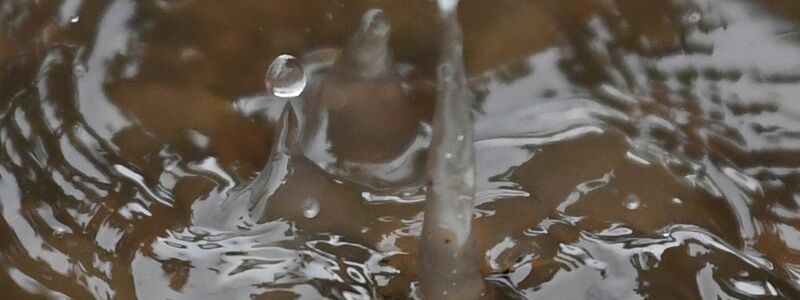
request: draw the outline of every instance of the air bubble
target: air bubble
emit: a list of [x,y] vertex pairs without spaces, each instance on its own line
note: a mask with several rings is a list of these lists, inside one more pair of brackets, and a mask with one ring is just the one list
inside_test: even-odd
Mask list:
[[70,23],[75,24],[79,22],[80,21],[80,17],[78,16],[74,16],[69,19],[69,21]]
[[302,93],[307,83],[307,79],[305,75],[301,63],[293,56],[284,54],[277,57],[270,65],[266,73],[265,84],[267,91],[278,97],[285,98],[297,97]]
[[319,213],[320,209],[318,201],[314,198],[312,197],[308,197],[310,198],[305,199],[303,203],[303,216],[309,219],[315,218]]

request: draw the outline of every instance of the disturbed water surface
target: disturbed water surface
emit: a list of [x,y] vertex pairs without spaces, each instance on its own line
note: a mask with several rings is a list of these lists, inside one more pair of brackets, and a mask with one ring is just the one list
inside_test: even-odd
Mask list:
[[[1,0],[0,7],[0,290],[9,299],[96,299],[401,298],[418,295],[418,255],[425,194],[405,176],[374,177],[369,168],[332,173],[330,152],[279,155],[288,147],[286,125],[299,120],[278,119],[287,100],[266,93],[264,80],[273,59],[284,53],[296,56],[309,75],[306,90],[332,90],[356,99],[367,87],[320,83],[320,74],[351,38],[362,14],[372,7],[382,7],[393,23],[390,45],[403,90],[412,96],[395,106],[375,105],[362,98],[342,116],[331,115],[331,124],[358,124],[331,128],[336,156],[373,163],[408,141],[425,141],[436,93],[435,80],[442,31],[434,1],[199,1],[185,0],[43,1]],[[716,0],[639,1],[635,0],[497,1],[463,0],[458,10],[464,30],[464,59],[475,94],[476,208],[473,222],[482,275],[499,291],[495,297],[558,299],[800,299],[800,4],[791,0],[748,1]],[[267,85],[277,96],[295,97],[306,83],[274,81]],[[392,133],[391,137],[350,135],[366,128]],[[403,161],[411,174],[422,161]],[[289,72],[284,79],[305,77]]]

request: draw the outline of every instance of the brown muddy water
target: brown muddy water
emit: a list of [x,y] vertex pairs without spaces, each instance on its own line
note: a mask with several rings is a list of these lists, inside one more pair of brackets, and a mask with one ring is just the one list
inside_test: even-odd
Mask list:
[[[162,0],[62,1],[0,0],[0,299],[400,299],[419,296],[419,248],[425,197],[419,182],[436,94],[435,80],[442,31],[435,2],[425,0],[381,1],[289,0]],[[458,9],[464,32],[464,58],[475,101],[476,206],[473,223],[481,275],[496,289],[495,298],[564,299],[800,299],[800,3],[793,0],[565,0],[462,0]],[[290,151],[279,117],[288,100],[266,93],[266,69],[279,54],[292,54],[305,66],[309,82],[301,98],[328,93],[346,100],[324,102],[338,109],[326,122],[281,119],[327,129],[329,151],[314,151],[314,137],[301,137],[310,151]],[[391,77],[367,81],[325,80],[319,75],[351,40],[363,14],[372,7],[383,8],[391,24]],[[404,156],[398,176],[380,163]]]

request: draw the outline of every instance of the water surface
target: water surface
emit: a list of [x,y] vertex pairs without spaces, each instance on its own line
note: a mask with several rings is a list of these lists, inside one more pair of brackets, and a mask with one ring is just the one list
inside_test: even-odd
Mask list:
[[[441,32],[434,1],[218,1],[184,0],[44,1],[2,0],[0,4],[0,289],[10,299],[89,299],[406,298],[417,294],[419,237],[422,229],[423,192],[409,188],[407,197],[380,197],[382,190],[361,180],[347,180],[320,167],[319,160],[292,159],[280,181],[268,183],[274,198],[245,233],[226,233],[242,206],[228,204],[272,161],[283,105],[267,94],[264,84],[266,68],[280,54],[325,56],[345,47],[364,12],[373,7],[382,7],[391,20],[394,64],[412,95],[407,113],[385,112],[381,106],[362,106],[377,117],[357,120],[407,134],[408,116],[425,121],[432,117]],[[464,57],[472,86],[477,95],[475,132],[477,205],[473,223],[483,277],[510,298],[575,299],[800,299],[800,66],[800,5],[790,0],[749,1],[731,0],[637,1],[633,0],[497,1],[462,0],[458,11],[464,31]],[[355,159],[371,160],[362,150],[370,145],[354,136],[340,147]]]

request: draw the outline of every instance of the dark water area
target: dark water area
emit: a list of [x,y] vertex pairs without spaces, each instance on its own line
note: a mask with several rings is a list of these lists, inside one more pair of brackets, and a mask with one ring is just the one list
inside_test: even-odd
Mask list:
[[[442,31],[435,2],[423,0],[385,1],[253,0],[228,1],[178,0],[48,1],[0,0],[0,299],[402,299],[419,296],[419,250],[425,195],[417,179],[423,163],[414,150],[426,140],[436,97],[436,76]],[[481,275],[498,290],[494,297],[537,299],[800,299],[800,1],[686,0],[655,1],[623,0],[463,0],[459,5],[466,69],[477,100],[475,111],[476,204],[473,225]],[[365,82],[326,80],[349,70],[347,64],[332,64],[351,39],[363,14],[374,6],[384,10],[391,24],[392,76]],[[288,101],[266,93],[264,72],[281,53],[296,56],[305,66],[309,84],[298,99],[343,94],[345,104],[331,100],[322,107],[344,107],[320,125],[301,112],[300,119],[280,118]],[[327,124],[331,150],[315,148],[314,136],[302,138],[310,150],[295,152],[290,143],[295,122],[307,128]],[[384,172],[382,162],[403,152],[402,174]]]

